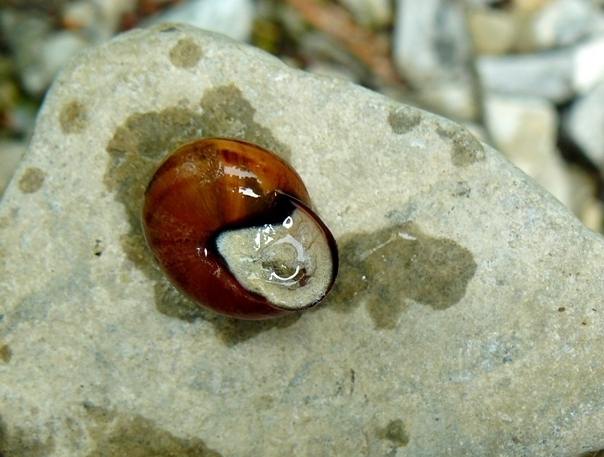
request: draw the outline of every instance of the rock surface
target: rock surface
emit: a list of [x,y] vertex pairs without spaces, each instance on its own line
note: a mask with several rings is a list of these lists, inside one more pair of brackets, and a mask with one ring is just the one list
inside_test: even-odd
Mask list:
[[[130,33],[83,54],[65,68],[46,97],[32,142],[0,206],[0,449],[6,455],[114,456],[119,455],[271,456],[396,455],[564,455],[604,447],[604,399],[602,279],[603,239],[585,228],[562,205],[500,155],[451,122],[399,104],[347,82],[298,72],[253,48],[183,25],[165,25]],[[326,304],[300,315],[262,323],[236,322],[197,309],[174,292],[154,266],[141,237],[139,216],[142,192],[154,168],[168,150],[195,137],[236,136],[268,147],[290,160],[306,182],[317,209],[338,240],[341,251],[340,277]]]

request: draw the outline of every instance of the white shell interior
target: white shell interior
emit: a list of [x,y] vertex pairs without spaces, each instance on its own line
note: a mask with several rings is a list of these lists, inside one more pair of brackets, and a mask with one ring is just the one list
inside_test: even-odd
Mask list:
[[272,304],[280,308],[296,310],[309,307],[325,295],[331,284],[334,266],[329,245],[320,228],[307,213],[298,208],[280,224],[268,224],[261,226],[225,231],[217,237],[217,247],[232,273],[243,287],[266,298]]

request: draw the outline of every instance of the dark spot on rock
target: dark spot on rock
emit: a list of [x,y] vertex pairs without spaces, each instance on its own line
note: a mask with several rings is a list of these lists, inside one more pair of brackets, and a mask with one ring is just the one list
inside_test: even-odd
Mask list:
[[[54,304],[59,297],[64,297],[65,291],[70,287],[76,288],[81,285],[82,290],[89,290],[93,286],[88,282],[84,283],[84,281],[79,282],[72,276],[66,275],[56,280],[46,289],[26,295],[11,309],[6,314],[6,325],[0,327],[0,339],[11,333],[19,326],[27,322],[43,321],[48,319],[49,313]],[[73,268],[77,268],[82,275],[82,265]]]
[[560,312],[565,312],[566,308],[564,307],[559,307],[558,310]]
[[427,305],[436,310],[444,310],[459,302],[465,295],[468,283],[474,276],[477,266],[471,252],[450,239],[431,237],[422,232],[414,222],[409,222],[387,228],[375,233],[356,234],[340,241],[340,263],[339,276],[331,293],[326,300],[328,306],[338,312],[346,312],[364,303],[377,328],[388,329],[397,327],[400,316],[412,301]]
[[47,436],[43,439],[36,435],[36,431],[32,430],[25,430],[19,427],[9,428],[0,415],[0,457],[45,457],[53,454],[55,449],[55,443],[52,436]]
[[46,174],[40,169],[36,167],[28,167],[23,174],[18,184],[19,188],[22,192],[27,194],[36,192],[42,187]]
[[388,440],[396,447],[402,447],[406,446],[409,442],[409,437],[404,427],[404,422],[400,419],[396,419],[391,421],[390,421],[384,429],[379,430],[378,435],[379,438]]
[[185,143],[204,137],[234,137],[255,143],[288,159],[290,154],[288,148],[273,138],[272,133],[254,120],[255,110],[233,84],[208,90],[201,101],[202,112],[176,107],[157,112],[151,112],[131,115],[115,132],[106,149],[109,155],[104,181],[107,188],[115,194],[115,199],[123,204],[130,227],[129,233],[121,235],[121,245],[128,259],[155,283],[154,293],[157,310],[169,316],[189,321],[203,319],[213,324],[221,340],[229,346],[253,337],[259,333],[274,328],[283,328],[299,318],[278,319],[262,322],[239,321],[221,317],[194,304],[174,288],[155,264],[143,238],[140,216],[145,190],[156,169],[166,155]]
[[479,161],[484,160],[485,156],[484,146],[467,130],[452,123],[444,123],[437,126],[436,132],[442,139],[449,140],[452,144],[451,160],[454,166],[461,167],[465,167]]
[[250,339],[263,332],[273,329],[284,329],[296,323],[301,317],[301,313],[294,313],[275,319],[256,321],[247,321],[234,319],[218,316],[214,322],[218,329],[220,337],[224,344],[228,346],[232,346]]
[[11,349],[8,345],[4,345],[0,347],[0,362],[2,362],[7,365],[10,361],[12,357],[12,351]]
[[422,122],[422,116],[419,110],[408,106],[404,105],[391,111],[388,117],[388,121],[392,129],[395,134],[406,134]]
[[63,107],[59,113],[58,118],[62,132],[65,134],[80,133],[85,130],[88,123],[88,112],[84,105],[76,101],[71,101],[63,106]]
[[203,440],[195,437],[189,438],[180,438],[159,427],[152,421],[137,414],[131,415],[117,413],[113,411],[95,406],[90,403],[85,403],[84,406],[91,421],[87,425],[88,433],[94,444],[94,450],[88,453],[86,457],[151,456],[221,457],[221,454],[207,447]]
[[260,125],[254,120],[256,111],[249,102],[242,95],[241,91],[235,85],[231,84],[227,86],[222,86],[206,91],[200,103],[203,110],[202,119],[205,137],[231,137],[249,141],[277,154],[288,162],[291,157],[291,152],[288,147],[274,138],[270,130]]
[[170,60],[175,67],[188,68],[195,66],[202,56],[202,48],[191,38],[187,37],[179,40],[170,50],[169,55]]
[[102,240],[98,239],[95,242],[93,253],[95,256],[99,257],[102,255],[103,249],[102,244]]
[[156,307],[158,311],[168,316],[184,320],[190,322],[200,318],[211,322],[218,317],[213,313],[202,308],[194,303],[177,290],[165,277],[158,267],[155,268],[157,272],[155,280],[154,292]]
[[254,398],[253,403],[257,411],[266,411],[270,410],[274,407],[275,403],[275,398],[271,395],[264,394],[258,397]]
[[190,322],[200,318],[211,323],[216,329],[218,338],[227,346],[231,347],[237,344],[248,340],[263,332],[276,328],[283,329],[293,325],[302,316],[298,312],[275,319],[256,321],[248,321],[230,318],[218,315],[195,304],[173,287],[162,273],[158,271],[161,276],[156,282],[155,287],[156,306],[159,311],[168,316],[185,320]]
[[452,196],[457,197],[462,197],[469,198],[470,196],[471,188],[468,183],[469,182],[463,181],[459,181],[461,182],[457,182],[453,190],[452,195]]

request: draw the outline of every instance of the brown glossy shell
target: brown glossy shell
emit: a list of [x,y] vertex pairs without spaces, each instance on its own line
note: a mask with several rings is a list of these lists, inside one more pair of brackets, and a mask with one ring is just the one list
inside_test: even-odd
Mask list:
[[[274,307],[263,297],[243,289],[207,243],[224,227],[239,224],[255,215],[260,215],[272,206],[277,191],[291,196],[307,205],[311,205],[308,192],[300,177],[291,166],[274,154],[250,143],[232,139],[201,139],[178,148],[159,167],[146,190],[142,218],[142,222],[145,238],[158,263],[171,282],[190,299],[221,314],[244,319],[259,319],[287,314],[291,311]],[[263,198],[252,198],[247,195],[251,192]]]

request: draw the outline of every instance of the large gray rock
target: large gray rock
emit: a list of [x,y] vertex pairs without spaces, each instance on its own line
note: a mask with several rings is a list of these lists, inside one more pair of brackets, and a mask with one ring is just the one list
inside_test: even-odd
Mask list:
[[[148,30],[131,32],[80,56],[59,75],[45,101],[31,146],[0,206],[0,449],[3,455],[196,455],[200,456],[469,455],[561,455],[604,446],[604,391],[601,355],[604,348],[601,268],[604,256],[603,239],[583,227],[562,205],[503,158],[453,123],[397,103],[349,83],[294,71],[267,54],[225,38],[181,25],[164,25]],[[289,159],[306,181],[317,210],[337,237],[341,251],[340,277],[327,303],[300,315],[260,323],[232,321],[200,310],[175,293],[155,267],[140,235],[139,216],[142,193],[155,165],[174,146],[199,136],[236,136],[265,145]]]

